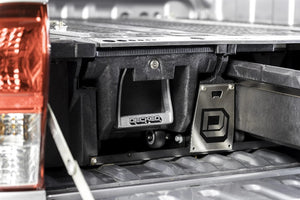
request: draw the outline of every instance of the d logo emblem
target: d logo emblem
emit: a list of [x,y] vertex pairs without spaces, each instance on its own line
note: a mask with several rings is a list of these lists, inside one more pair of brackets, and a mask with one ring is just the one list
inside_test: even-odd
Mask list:
[[228,133],[229,117],[228,113],[222,108],[218,109],[203,109],[202,111],[202,115],[201,128],[200,133],[204,140],[208,143],[220,142],[224,142],[227,138]]
[[199,90],[192,128],[191,140],[190,145],[190,152],[194,153],[197,152],[206,152],[224,150],[231,150],[233,145],[234,125],[235,114],[234,110],[235,106],[235,86],[231,84],[199,84]]

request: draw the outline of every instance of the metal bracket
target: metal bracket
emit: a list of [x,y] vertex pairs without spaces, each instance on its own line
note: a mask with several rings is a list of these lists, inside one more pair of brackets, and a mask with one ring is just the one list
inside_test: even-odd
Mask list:
[[86,181],[76,160],[75,161],[68,146],[61,130],[54,114],[49,104],[48,105],[48,109],[49,113],[48,122],[50,130],[54,140],[62,159],[67,170],[69,175],[72,176],[74,182],[83,200],[94,200],[94,198]]
[[192,128],[190,151],[194,153],[199,152],[204,152],[220,150],[231,150],[232,148],[234,128],[234,100],[235,88],[234,84],[226,84],[206,85],[200,84],[196,108]]

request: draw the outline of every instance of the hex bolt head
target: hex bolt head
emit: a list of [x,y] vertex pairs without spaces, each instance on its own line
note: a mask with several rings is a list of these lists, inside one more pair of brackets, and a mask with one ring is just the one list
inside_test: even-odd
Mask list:
[[91,158],[91,165],[96,165],[97,163],[97,158]]
[[160,64],[158,60],[156,59],[152,59],[150,62],[150,66],[152,69],[156,69],[159,68]]

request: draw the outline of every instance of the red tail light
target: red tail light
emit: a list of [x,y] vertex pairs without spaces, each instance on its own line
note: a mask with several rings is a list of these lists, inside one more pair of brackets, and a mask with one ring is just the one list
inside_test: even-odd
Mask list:
[[14,1],[14,3],[4,3],[0,0],[0,190],[11,188],[15,189],[20,187],[25,188],[37,188],[42,187],[43,173],[43,141],[45,128],[48,74],[48,27],[47,6],[43,3],[19,3]]

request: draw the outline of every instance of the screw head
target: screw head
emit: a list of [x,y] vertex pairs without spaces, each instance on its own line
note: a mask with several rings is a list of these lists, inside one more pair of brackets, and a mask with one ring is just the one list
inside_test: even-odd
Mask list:
[[97,163],[97,158],[91,158],[91,165],[96,165]]
[[233,90],[234,89],[234,85],[233,84],[229,84],[228,86],[229,90]]
[[200,89],[202,91],[206,91],[206,87],[205,86],[201,86]]
[[152,59],[150,62],[150,66],[152,69],[156,69],[159,68],[160,64],[158,60],[156,59]]

